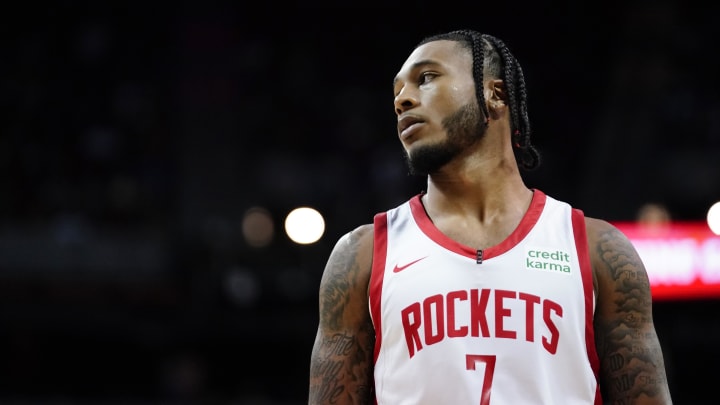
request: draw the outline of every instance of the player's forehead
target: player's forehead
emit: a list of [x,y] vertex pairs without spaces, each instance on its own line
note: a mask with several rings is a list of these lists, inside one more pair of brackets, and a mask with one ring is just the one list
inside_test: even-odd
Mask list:
[[439,68],[456,69],[469,68],[472,62],[471,56],[469,51],[456,41],[446,40],[439,40],[426,43],[415,48],[404,62],[398,73],[397,78],[401,78],[409,74],[419,67],[431,65]]

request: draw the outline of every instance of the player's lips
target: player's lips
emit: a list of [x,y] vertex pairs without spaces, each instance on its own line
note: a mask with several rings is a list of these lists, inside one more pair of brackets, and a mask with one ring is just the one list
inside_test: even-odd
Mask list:
[[400,137],[404,138],[410,135],[410,133],[420,126],[424,121],[416,116],[410,115],[406,115],[399,118],[397,126]]

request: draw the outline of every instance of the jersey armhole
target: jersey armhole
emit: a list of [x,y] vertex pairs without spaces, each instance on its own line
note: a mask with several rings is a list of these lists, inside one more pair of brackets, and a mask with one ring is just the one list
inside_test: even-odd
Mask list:
[[589,360],[597,382],[595,404],[598,405],[602,404],[602,400],[599,385],[599,357],[596,350],[594,334],[594,314],[596,303],[596,298],[593,283],[593,271],[589,251],[584,212],[576,208],[572,208],[572,212],[571,217],[574,236],[581,275],[585,301],[585,327],[586,349]]
[[377,360],[382,341],[381,326],[382,326],[381,311],[381,295],[386,264],[387,248],[387,212],[375,214],[374,221],[374,239],[372,265],[368,293],[368,299],[370,315],[375,329],[375,334],[374,361]]

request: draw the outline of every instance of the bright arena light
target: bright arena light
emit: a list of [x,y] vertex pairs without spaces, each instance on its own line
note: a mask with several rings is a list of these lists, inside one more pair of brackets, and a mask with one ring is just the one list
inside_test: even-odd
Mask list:
[[707,223],[712,232],[717,235],[720,235],[720,202],[715,202],[709,209],[707,215]]
[[300,244],[310,244],[318,241],[324,233],[325,227],[325,222],[321,214],[315,209],[308,207],[299,207],[291,211],[287,216],[285,220],[285,230],[289,238],[293,241]]

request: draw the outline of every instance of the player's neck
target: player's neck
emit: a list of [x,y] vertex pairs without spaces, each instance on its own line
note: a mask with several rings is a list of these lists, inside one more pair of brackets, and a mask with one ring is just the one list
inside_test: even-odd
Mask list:
[[427,191],[422,200],[427,210],[432,211],[464,213],[476,216],[480,218],[491,217],[499,212],[510,211],[525,211],[532,197],[532,192],[525,184],[513,158],[512,162],[502,161],[476,163],[460,167],[446,168],[441,172],[428,177]]
[[492,152],[488,152],[489,148],[479,148],[475,151],[459,156],[436,172],[428,175],[428,191],[433,188],[442,194],[446,194],[454,198],[461,198],[465,195],[476,193],[482,195],[488,191],[497,192],[503,189],[512,189],[516,187],[525,188],[516,159],[509,145],[505,150],[497,148]]

